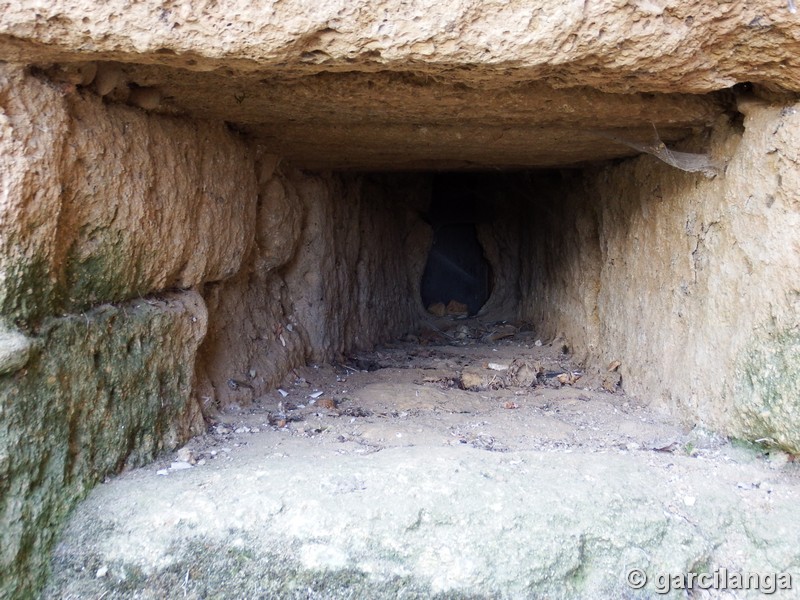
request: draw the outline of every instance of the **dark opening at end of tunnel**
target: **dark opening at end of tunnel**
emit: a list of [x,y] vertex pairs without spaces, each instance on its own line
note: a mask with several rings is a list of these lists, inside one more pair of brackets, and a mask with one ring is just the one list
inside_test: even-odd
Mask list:
[[477,314],[490,297],[494,285],[492,269],[478,237],[477,225],[491,221],[493,216],[491,202],[480,193],[481,186],[475,186],[475,174],[439,174],[434,178],[431,205],[426,217],[433,230],[433,240],[422,277],[420,292],[424,306],[429,307],[439,304],[453,308],[453,302],[465,305],[470,316]]

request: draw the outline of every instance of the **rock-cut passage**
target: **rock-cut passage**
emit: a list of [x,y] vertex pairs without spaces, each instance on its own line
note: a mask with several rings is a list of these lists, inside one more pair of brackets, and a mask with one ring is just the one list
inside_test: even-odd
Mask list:
[[[681,572],[702,566],[767,571],[798,568],[797,469],[779,463],[800,454],[800,251],[799,105],[794,98],[728,90],[713,94],[609,93],[533,82],[514,86],[496,72],[497,104],[485,104],[486,88],[395,73],[299,73],[284,77],[159,67],[170,52],[147,64],[108,62],[29,68],[0,63],[0,223],[0,379],[0,597],[30,597],[44,579],[58,527],[94,484],[126,467],[144,466],[230,416],[260,408],[256,423],[239,423],[211,454],[175,460],[197,479],[186,512],[177,487],[168,511],[143,509],[147,530],[170,535],[165,525],[199,532],[190,550],[217,549],[213,556],[179,555],[178,540],[139,538],[160,545],[158,566],[127,553],[134,545],[107,532],[125,532],[125,517],[99,507],[100,540],[92,555],[68,559],[68,573],[90,574],[91,595],[141,596],[136,585],[166,565],[179,587],[150,597],[214,597],[216,582],[192,585],[222,557],[240,565],[260,552],[275,562],[274,581],[249,595],[268,595],[275,581],[332,583],[352,596],[353,578],[415,585],[422,596],[441,593],[522,597],[571,588],[574,597],[622,596],[625,567]],[[633,398],[720,435],[767,444],[772,468],[756,448],[730,473],[718,451],[738,455],[726,439],[706,446],[710,462],[697,461],[705,430],[680,429],[668,440],[640,436],[643,420],[615,421],[635,405]],[[399,338],[412,346],[394,367],[426,361],[385,388],[356,388],[362,367],[347,357]],[[604,405],[611,425],[631,432],[585,448],[580,437],[600,426],[586,416]],[[239,472],[210,472],[243,447],[258,450]],[[261,484],[269,493],[250,503],[225,494]],[[155,489],[182,476],[174,470],[148,479]],[[702,473],[673,478],[672,460]],[[391,352],[386,348],[361,362],[382,366]],[[324,381],[313,374],[327,364],[341,367]],[[504,539],[527,547],[518,553],[500,552]],[[480,323],[446,320],[460,312],[475,314]],[[305,438],[329,441],[321,456]],[[544,346],[557,364],[533,360]],[[441,302],[444,322],[425,309]],[[518,441],[496,424],[518,426]],[[437,417],[462,414],[430,431]],[[473,341],[481,353],[470,358],[464,347]],[[487,171],[436,175],[449,168]],[[274,544],[250,543],[248,532]],[[650,461],[667,462],[655,476]],[[57,11],[47,23],[64,25]],[[768,26],[745,34],[768,35]]]

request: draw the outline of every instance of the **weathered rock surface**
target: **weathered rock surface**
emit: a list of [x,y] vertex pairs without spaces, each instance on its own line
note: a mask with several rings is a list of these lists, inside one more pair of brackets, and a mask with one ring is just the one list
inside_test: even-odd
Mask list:
[[193,122],[151,115],[113,103],[107,107],[95,96],[70,93],[4,65],[0,74],[0,153],[3,157],[0,214],[0,309],[5,320],[35,320],[47,315],[78,311],[103,302],[119,301],[168,288],[184,288],[234,275],[253,240],[256,193],[255,175],[247,148],[220,124]]
[[547,0],[536,5],[498,0],[476,3],[431,0],[366,2],[327,1],[310,4],[295,0],[257,6],[244,0],[228,0],[199,6],[186,3],[165,4],[150,0],[133,5],[117,0],[100,5],[58,0],[44,4],[26,0],[7,5],[0,30],[3,56],[23,62],[69,57],[100,58],[172,65],[203,72],[224,66],[235,73],[266,69],[312,73],[323,71],[386,70],[418,71],[457,80],[486,80],[486,74],[509,72],[511,81],[547,80],[561,87],[587,86],[627,93],[632,91],[700,93],[731,86],[738,81],[755,79],[800,92],[800,73],[793,67],[800,48],[800,31],[786,1],[756,4],[742,0],[710,5],[702,0],[624,0],[597,2]]
[[[761,490],[748,484],[759,468],[715,461],[713,479],[708,477],[709,461],[674,456],[682,477],[664,478],[658,460],[635,455],[546,452],[490,452],[463,446],[454,448],[402,447],[364,456],[345,456],[303,440],[280,445],[280,451],[267,456],[245,450],[220,468],[208,466],[159,478],[152,469],[127,475],[97,490],[78,510],[55,556],[56,575],[44,598],[108,593],[122,598],[171,596],[236,598],[240,597],[503,598],[540,597],[567,599],[655,597],[658,573],[706,572],[722,567],[734,572],[772,572],[790,569],[800,561],[800,529],[794,515],[797,485],[771,482]],[[642,569],[650,580],[642,590],[631,589],[625,578],[632,568]],[[656,597],[683,598],[686,590],[674,589]],[[106,569],[104,578],[95,578],[98,569]]]
[[[477,228],[496,279],[486,313],[530,319],[546,339],[557,340],[595,369],[615,363],[611,384],[646,397],[684,419],[800,453],[798,188],[799,91],[800,27],[791,2],[639,0],[520,3],[415,0],[409,3],[284,0],[260,6],[240,0],[205,3],[114,0],[102,3],[20,1],[3,5],[0,42],[0,326],[14,332],[0,342],[0,500],[3,504],[3,590],[27,590],[42,573],[43,557],[65,512],[98,477],[173,444],[198,423],[198,402],[221,405],[251,401],[305,360],[323,361],[408,330],[420,314],[419,281],[432,233],[420,218],[431,193],[429,175],[376,176],[294,170],[299,168],[400,171],[455,169],[585,167],[495,179],[509,188],[489,197],[498,212]],[[600,547],[647,547],[657,567],[689,568],[725,540],[708,532],[669,555],[658,548],[671,535],[690,538],[683,520],[665,525],[662,506],[640,495],[649,474],[636,466],[628,501],[644,508],[630,517],[611,501],[599,524],[537,505],[543,516],[564,521],[563,539],[525,530],[524,508],[501,503],[525,541],[556,554],[550,562],[521,547],[531,566],[507,569],[492,561],[494,540],[509,537],[464,504],[481,538],[466,539],[461,562],[431,552],[422,535],[396,570],[390,541],[381,546],[392,573],[411,574],[425,591],[457,590],[462,583],[490,592],[497,580],[539,582],[554,572],[578,595],[588,581],[613,594],[621,589],[603,574],[620,566],[603,557],[584,572],[574,558]],[[713,179],[677,170],[651,156],[614,164],[593,163],[638,154],[656,135],[675,148],[727,165]],[[355,546],[276,547],[293,565],[311,561],[366,572],[371,548],[355,534]],[[453,528],[451,498],[437,488],[424,491],[443,506],[399,517],[384,539],[424,526],[424,513]],[[203,302],[193,291],[155,305],[134,298],[173,288],[196,288],[209,307],[208,340],[196,351],[206,329]],[[373,521],[396,488],[385,480],[366,512]],[[294,503],[303,484],[273,487]],[[313,506],[302,509],[333,528],[334,518]],[[756,96],[746,97],[728,87],[752,81]],[[398,464],[424,482],[411,455]],[[308,526],[292,504],[288,523]],[[542,498],[554,502],[562,496],[545,484]],[[507,468],[483,457],[477,466],[491,470]],[[716,517],[710,497],[699,520]],[[746,542],[755,547],[782,542],[760,538]],[[444,560],[450,576],[433,573]],[[557,475],[536,469],[533,480]],[[781,549],[788,565],[798,557]],[[738,524],[743,512],[723,517]]]
[[190,11],[177,5],[107,3],[100,7],[78,7],[62,1],[32,8],[26,1],[13,6],[0,28],[0,58],[38,66],[68,87],[94,91],[117,101],[141,106],[142,89],[159,98],[151,110],[231,122],[272,151],[302,167],[387,170],[504,168],[569,165],[636,154],[629,148],[597,135],[596,130],[611,130],[637,142],[650,142],[654,125],[668,142],[705,128],[729,107],[729,97],[715,92],[747,80],[773,88],[800,91],[800,78],[792,67],[800,42],[796,18],[780,2],[757,7],[742,0],[712,7],[703,2],[549,2],[535,6],[491,2],[468,6],[457,2],[367,5],[323,1],[312,8],[295,2],[276,3],[269,10],[232,0]]
[[194,356],[207,327],[205,306],[200,296],[191,291],[114,306],[104,305],[80,315],[45,319],[31,342],[36,347],[23,371],[0,376],[0,598],[28,598],[43,581],[52,544],[66,515],[97,481],[122,467],[141,465],[153,459],[157,452],[171,449],[188,435],[203,431],[199,408],[190,403]]
[[797,374],[797,332],[800,325],[800,256],[797,233],[800,229],[797,193],[799,187],[797,142],[800,137],[800,105],[778,106],[746,101],[739,103],[744,114],[743,131],[721,124],[712,153],[730,158],[725,174],[712,180],[673,169],[651,157],[542,184],[544,205],[558,197],[562,211],[541,210],[530,253],[541,256],[547,270],[533,268],[528,297],[539,299],[523,311],[551,337],[563,332],[576,350],[603,366],[618,359],[626,391],[636,394],[657,394],[664,405],[691,422],[703,422],[732,435],[766,439],[795,452],[800,452],[800,411]]
[[205,287],[210,316],[209,334],[201,350],[197,393],[204,405],[247,404],[280,383],[289,370],[308,361],[331,361],[354,349],[370,348],[377,342],[406,333],[415,326],[420,300],[413,287],[419,283],[427,246],[406,247],[405,240],[421,221],[416,208],[425,202],[426,179],[395,176],[371,177],[352,175],[311,176],[294,170],[286,174],[279,172],[261,182],[256,247],[240,273],[234,279]]

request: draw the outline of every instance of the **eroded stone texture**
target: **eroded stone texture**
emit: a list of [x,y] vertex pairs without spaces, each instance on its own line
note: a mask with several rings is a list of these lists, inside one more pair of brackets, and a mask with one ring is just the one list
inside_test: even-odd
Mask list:
[[210,316],[210,331],[201,351],[197,394],[204,405],[248,403],[279,383],[290,369],[307,361],[330,361],[355,348],[362,349],[410,330],[420,310],[419,299],[412,288],[419,285],[426,247],[408,245],[407,239],[420,221],[417,210],[427,185],[413,177],[312,176],[293,171],[262,179],[258,218],[257,245],[241,272],[231,280],[205,287]]
[[170,288],[186,288],[233,275],[253,243],[257,186],[251,152],[223,124],[156,116],[36,77],[8,65],[0,67],[0,272],[0,318],[10,330],[0,346],[0,529],[2,533],[2,596],[20,597],[40,583],[50,544],[69,508],[100,478],[129,464],[140,464],[202,429],[202,414],[191,396],[196,350],[206,331],[206,310],[201,296],[190,292],[111,306],[102,303],[123,301]]
[[[315,169],[404,170],[442,170],[561,165],[633,155],[631,149],[596,134],[597,129],[620,131],[629,138],[646,142],[652,138],[654,125],[666,141],[680,139],[695,130],[708,127],[728,105],[726,94],[611,94],[588,88],[556,89],[540,81],[516,81],[500,73],[494,81],[461,83],[452,81],[452,76],[431,77],[424,74],[391,71],[371,72],[327,72],[316,74],[275,73],[271,70],[233,75],[226,69],[204,72],[137,64],[119,64],[115,67],[133,84],[151,86],[163,91],[165,99],[158,111],[188,113],[207,119],[234,121],[242,131],[298,167]],[[118,88],[118,101],[126,102],[127,86]]]
[[180,440],[202,428],[202,417],[190,399],[195,353],[205,333],[208,318],[202,298],[192,291],[113,306],[103,305],[84,314],[45,319],[32,341],[36,349],[24,369],[0,378],[0,597],[25,598],[43,581],[49,553],[61,522],[79,499],[102,477],[125,466],[141,465],[151,460],[159,450],[173,449]]
[[[416,2],[345,3],[327,0],[310,7],[296,0],[255,7],[238,0],[188,8],[175,4],[110,2],[102,6],[80,7],[65,0],[41,6],[23,2],[11,7],[0,29],[0,58],[36,65],[67,87],[91,90],[107,98],[163,112],[231,122],[274,152],[304,168],[340,168],[380,170],[514,168],[576,164],[636,154],[629,148],[596,135],[595,129],[613,130],[634,141],[648,142],[656,125],[663,140],[675,141],[709,126],[728,106],[724,89],[748,80],[766,87],[800,91],[795,65],[800,37],[795,16],[778,2],[756,5],[741,0],[712,6],[702,2],[657,1],[508,3]],[[143,94],[158,100],[142,105]]]
[[[713,572],[721,567],[734,574],[790,572],[796,586],[795,566],[800,557],[796,482],[760,465],[676,456],[667,458],[614,452],[602,453],[571,447],[576,452],[542,451],[489,452],[462,445],[396,447],[363,456],[325,448],[322,442],[298,444],[282,439],[278,457],[268,445],[228,463],[225,478],[207,466],[164,481],[149,472],[136,472],[96,490],[75,514],[56,559],[56,575],[44,597],[117,595],[124,598],[195,595],[290,597],[449,598],[545,598],[560,600],[686,598],[684,586],[666,589],[659,573]],[[625,578],[632,568],[642,569],[650,579],[645,589],[633,590]],[[108,577],[96,579],[88,567],[106,566]],[[152,500],[131,506],[126,499],[135,494]],[[735,481],[755,481],[761,469],[762,489]],[[758,598],[768,583],[760,591],[733,597]],[[790,599],[795,590],[775,594]]]
[[26,0],[6,4],[0,30],[3,56],[30,63],[43,57],[100,55],[106,58],[176,65],[200,71],[223,67],[239,73],[268,67],[312,74],[324,70],[413,70],[460,80],[484,80],[499,72],[509,72],[515,81],[544,79],[566,88],[583,85],[616,91],[703,92],[730,86],[740,80],[765,81],[800,92],[800,71],[795,68],[800,44],[800,31],[786,1],[755,3],[742,0],[714,4],[699,0],[617,0],[606,2],[546,0],[535,4],[497,0],[475,3],[431,0],[364,2],[337,0],[311,3],[294,0],[255,5],[245,0],[228,0],[204,4],[150,0],[133,4],[118,0],[96,4],[57,0],[45,4]]
[[5,66],[0,73],[0,149],[4,163],[0,184],[0,311],[7,320],[34,320],[46,315],[75,311],[106,301],[118,301],[172,287],[183,288],[233,275],[253,240],[256,190],[254,173],[247,149],[221,125],[155,116],[119,105],[104,106],[97,96],[74,94]]
[[712,180],[674,169],[650,156],[560,180],[546,190],[542,203],[558,198],[563,208],[557,213],[542,211],[539,266],[546,265],[532,280],[530,299],[524,310],[550,336],[564,334],[579,352],[601,367],[619,359],[625,389],[635,394],[660,397],[659,403],[691,422],[701,422],[732,435],[766,438],[794,452],[800,451],[800,426],[796,378],[797,330],[800,323],[800,266],[797,151],[796,141],[800,135],[800,105],[777,106],[744,100],[739,105],[745,114],[743,134],[738,126],[720,123],[713,144],[716,154],[731,158],[725,173]]

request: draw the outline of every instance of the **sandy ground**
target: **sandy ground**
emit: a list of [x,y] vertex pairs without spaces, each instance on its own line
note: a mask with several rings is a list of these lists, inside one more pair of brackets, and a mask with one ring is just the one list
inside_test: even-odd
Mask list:
[[[674,588],[664,596],[658,579],[663,573],[710,572],[723,568],[735,572],[791,572],[800,587],[800,521],[794,516],[800,495],[800,472],[789,455],[723,439],[699,428],[685,427],[621,392],[616,371],[585,375],[560,343],[541,345],[525,325],[441,319],[419,335],[333,365],[313,365],[294,371],[281,386],[251,407],[232,407],[183,449],[143,469],[127,472],[97,488],[75,512],[57,549],[45,598],[341,598],[448,597],[509,598],[558,597],[760,597],[760,590],[715,590]],[[641,568],[650,580],[639,590],[625,580],[632,568]]]

